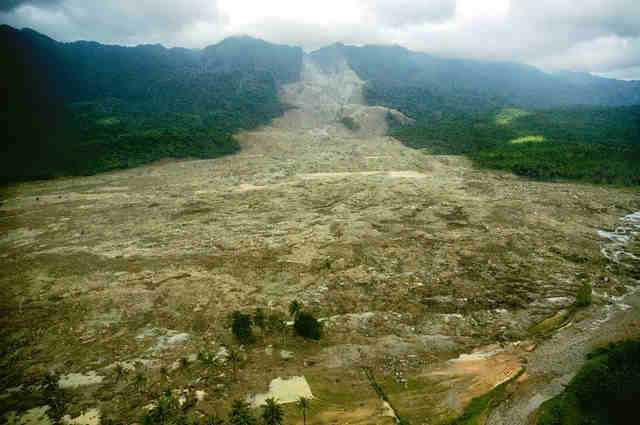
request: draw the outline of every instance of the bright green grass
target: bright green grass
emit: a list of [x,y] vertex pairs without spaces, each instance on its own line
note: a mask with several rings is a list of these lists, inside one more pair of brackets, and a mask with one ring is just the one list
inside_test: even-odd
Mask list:
[[120,123],[120,119],[116,117],[105,117],[107,118],[102,118],[97,121],[99,125],[108,126],[115,125]]
[[503,108],[501,112],[496,115],[495,122],[498,125],[507,125],[511,123],[515,119],[526,116],[532,114],[529,112],[521,109],[513,108]]
[[526,136],[520,137],[512,140],[511,139],[509,143],[513,144],[534,143],[543,142],[547,139],[543,136],[537,135],[535,136]]

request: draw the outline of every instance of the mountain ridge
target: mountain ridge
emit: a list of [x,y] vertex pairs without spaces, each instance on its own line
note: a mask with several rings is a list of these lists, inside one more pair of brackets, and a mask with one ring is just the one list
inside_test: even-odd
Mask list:
[[[19,30],[3,24],[0,28],[0,58],[6,77],[0,84],[0,89],[7,101],[0,111],[0,119],[4,122],[3,167],[6,171],[1,180],[48,177],[69,173],[91,173],[138,165],[139,160],[131,161],[127,152],[135,151],[144,157],[142,163],[168,156],[176,157],[212,155],[204,135],[212,134],[225,147],[214,150],[220,154],[232,152],[230,137],[242,129],[250,130],[270,122],[291,107],[282,98],[283,86],[301,81],[305,58],[311,58],[325,72],[337,72],[349,67],[363,83],[364,104],[396,110],[413,120],[426,123],[505,108],[541,109],[572,105],[622,106],[640,104],[640,83],[569,73],[548,74],[532,66],[515,63],[443,58],[409,50],[399,45],[350,46],[339,42],[306,54],[300,47],[276,44],[247,36],[233,36],[201,49],[168,48],[158,44],[142,44],[133,47],[101,44],[93,41],[59,42],[32,29]],[[185,144],[148,155],[137,146],[157,146],[159,141],[149,139],[152,130],[173,132],[178,129]],[[75,157],[88,144],[102,146],[97,151],[116,156],[106,162],[94,155]],[[199,147],[195,151],[190,139],[194,133]],[[133,136],[126,148],[122,145],[124,136]]]

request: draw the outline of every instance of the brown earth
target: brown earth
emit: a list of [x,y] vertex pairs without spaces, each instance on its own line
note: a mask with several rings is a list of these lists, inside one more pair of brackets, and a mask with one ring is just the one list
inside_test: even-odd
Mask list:
[[[3,189],[0,211],[0,280],[5,373],[3,387],[26,385],[52,370],[62,375],[94,371],[106,377],[103,383],[69,391],[66,410],[73,418],[88,408],[99,407],[106,418],[134,423],[160,387],[188,388],[208,392],[193,414],[224,412],[231,399],[265,391],[275,377],[305,375],[317,399],[309,423],[381,423],[389,420],[360,368],[369,366],[390,390],[396,409],[415,423],[433,423],[460,413],[467,400],[486,391],[521,368],[522,350],[492,358],[494,369],[475,364],[471,371],[447,360],[486,344],[503,344],[528,338],[530,327],[573,303],[577,288],[589,281],[600,293],[623,294],[630,283],[629,271],[601,257],[597,228],[611,228],[621,216],[640,209],[640,194],[635,190],[566,183],[531,182],[509,174],[476,169],[463,157],[423,155],[386,136],[386,108],[363,106],[358,77],[345,66],[333,74],[323,74],[308,61],[303,81],[284,88],[283,99],[298,106],[269,126],[237,136],[243,150],[236,155],[212,160],[168,161],[134,169],[83,177],[14,185]],[[284,311],[294,298],[325,321],[326,337],[316,344],[288,336],[284,348],[294,353],[292,360],[266,353],[261,343],[245,348],[246,358],[234,383],[229,367],[211,374],[197,364],[171,371],[175,361],[201,351],[214,352],[233,343],[224,319],[232,310],[251,311],[258,307]],[[131,368],[148,375],[149,391],[134,391],[131,384],[115,379],[113,364],[128,361]],[[339,123],[342,116],[351,116],[362,125],[355,134]],[[40,405],[22,393],[24,405],[3,406],[4,411]],[[300,418],[292,407],[287,407],[287,424]],[[608,298],[595,296],[593,309],[611,302]],[[265,343],[279,345],[282,338],[273,335]]]

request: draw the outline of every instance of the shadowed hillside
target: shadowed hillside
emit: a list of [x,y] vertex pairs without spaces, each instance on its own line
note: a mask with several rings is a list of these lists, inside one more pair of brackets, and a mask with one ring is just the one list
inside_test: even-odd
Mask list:
[[231,38],[202,50],[167,49],[159,45],[143,45],[135,47],[110,46],[92,42],[59,43],[32,30],[18,31],[5,25],[0,28],[0,62],[5,72],[1,88],[7,99],[1,112],[6,135],[3,139],[2,171],[1,180],[44,178],[59,175],[90,174],[115,168],[126,168],[168,157],[214,157],[235,151],[238,147],[230,135],[242,128],[254,128],[282,114],[287,107],[277,99],[280,85],[299,79],[302,49],[275,45],[247,37]]

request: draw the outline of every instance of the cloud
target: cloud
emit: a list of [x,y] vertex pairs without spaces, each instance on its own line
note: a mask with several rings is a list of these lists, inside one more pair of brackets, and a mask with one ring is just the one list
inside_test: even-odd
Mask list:
[[[18,8],[14,8],[8,16],[9,24],[31,27],[57,39],[68,41],[81,39],[120,44],[162,43],[174,45],[187,39],[198,25],[206,24],[212,29],[219,28],[226,18],[219,12],[215,1],[207,0],[138,0],[134,2],[129,0],[112,0],[107,2],[92,0],[58,0],[53,7],[54,0],[40,2],[26,1]],[[216,31],[209,31],[209,36],[221,37]],[[39,3],[46,3],[47,7]]]
[[377,22],[390,27],[401,27],[420,24],[427,22],[440,22],[445,21],[454,17],[456,9],[456,0],[426,0],[422,1],[410,0],[373,0],[362,3],[376,18]]
[[382,31],[374,26],[366,25],[357,22],[349,25],[333,25],[329,23],[286,19],[273,17],[255,21],[245,26],[237,28],[240,32],[277,43],[301,46],[307,51],[312,51],[337,42],[348,44],[362,44],[364,39],[370,44],[382,43],[386,41]]
[[17,8],[23,5],[31,5],[41,7],[45,7],[54,5],[59,3],[63,0],[3,0],[0,3],[0,11],[6,12]]
[[542,32],[564,33],[570,41],[582,41],[586,39],[592,39],[604,34],[622,37],[635,37],[640,36],[640,3],[636,0],[581,0],[579,4],[574,7],[558,7],[562,4],[568,5],[568,3],[555,0],[512,0],[513,20],[518,22],[537,27]]
[[524,60],[549,70],[570,69],[583,71],[608,72],[621,68],[630,68],[640,65],[640,2],[633,0],[581,0],[579,7],[558,7],[561,2],[550,0],[537,0],[533,2],[526,0],[513,0],[509,23],[527,32],[532,49],[523,48]]
[[[609,73],[624,69],[640,68],[640,38],[623,38],[615,36],[603,36],[595,39],[576,43],[561,51],[552,53],[538,59],[538,66],[555,70],[565,69],[601,73]],[[640,77],[639,73],[636,77]]]
[[595,74],[603,77],[619,79],[624,80],[640,80],[639,75],[640,77],[640,66],[634,66],[636,67],[621,68],[613,71],[600,73],[596,72]]

